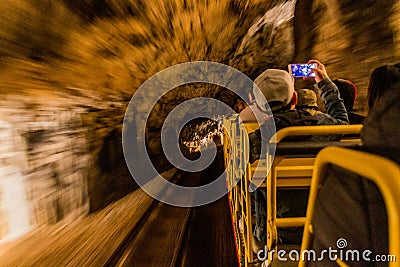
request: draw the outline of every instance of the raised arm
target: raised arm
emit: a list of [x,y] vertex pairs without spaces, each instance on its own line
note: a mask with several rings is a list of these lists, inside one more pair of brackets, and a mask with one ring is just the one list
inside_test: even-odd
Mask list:
[[316,60],[311,60],[307,63],[311,64],[312,63],[316,64],[316,67],[311,70],[315,75],[316,88],[317,88],[322,100],[323,100],[326,108],[326,113],[332,117],[332,124],[349,124],[348,114],[344,105],[344,101],[340,97],[339,91],[337,87],[331,80],[328,75],[324,65]]

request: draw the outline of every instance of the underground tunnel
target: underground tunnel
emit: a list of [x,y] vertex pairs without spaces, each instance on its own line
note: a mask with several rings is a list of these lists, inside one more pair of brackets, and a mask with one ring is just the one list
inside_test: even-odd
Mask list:
[[[371,71],[382,64],[399,62],[400,56],[400,2],[392,0],[377,1],[367,0],[239,0],[203,1],[179,0],[174,1],[62,0],[1,1],[0,6],[0,75],[1,79],[0,122],[0,266],[52,265],[57,266],[105,265],[133,226],[141,223],[144,208],[155,208],[150,196],[141,191],[128,169],[122,144],[125,115],[129,104],[139,87],[154,75],[172,66],[188,62],[207,61],[223,64],[238,70],[253,80],[267,68],[287,69],[289,63],[303,63],[314,57],[324,63],[333,79],[340,78],[352,80],[359,90],[354,110],[366,115],[367,84]],[[233,110],[240,96],[228,89],[214,84],[192,83],[174,88],[157,100],[153,106],[137,103],[130,118],[132,122],[145,121],[144,136],[139,128],[132,140],[144,141],[146,151],[136,151],[135,157],[141,158],[147,152],[155,169],[169,178],[177,171],[162,151],[161,131],[168,114],[183,102],[200,97],[218,100]],[[178,134],[181,153],[194,162],[211,141],[221,147],[219,113],[213,118],[197,118],[184,124]],[[180,113],[172,124],[184,119],[185,115],[197,112],[186,110]],[[310,82],[296,80],[296,88],[314,86]],[[155,89],[149,95],[158,93]]]

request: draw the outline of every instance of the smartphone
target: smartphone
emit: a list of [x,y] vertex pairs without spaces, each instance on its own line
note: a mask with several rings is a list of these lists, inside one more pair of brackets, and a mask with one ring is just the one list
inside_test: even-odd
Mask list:
[[316,64],[314,63],[310,64],[289,64],[288,66],[289,72],[292,76],[296,78],[299,77],[315,77],[315,73],[311,73],[311,69],[314,68],[316,68]]

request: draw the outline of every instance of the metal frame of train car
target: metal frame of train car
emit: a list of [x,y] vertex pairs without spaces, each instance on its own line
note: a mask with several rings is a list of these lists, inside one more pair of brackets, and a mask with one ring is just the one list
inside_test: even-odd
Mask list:
[[[238,254],[242,265],[247,266],[256,260],[253,255],[252,232],[253,228],[252,221],[250,189],[251,183],[259,184],[267,189],[267,251],[277,250],[277,227],[304,226],[305,217],[297,218],[276,218],[276,187],[301,187],[310,186],[315,157],[318,151],[328,145],[340,145],[351,146],[359,144],[359,139],[353,138],[346,140],[351,142],[296,142],[285,145],[286,147],[280,145],[281,141],[287,136],[326,134],[359,134],[362,125],[309,126],[289,127],[277,132],[271,139],[269,143],[275,145],[278,153],[282,149],[286,151],[295,151],[295,153],[288,153],[288,157],[280,153],[279,160],[274,160],[274,155],[267,154],[266,158],[258,160],[252,164],[248,163],[249,149],[248,133],[257,129],[258,123],[240,123],[237,114],[222,120],[225,129],[224,142],[224,156],[226,169],[227,183],[230,189],[230,202],[237,241]],[[259,173],[268,173],[267,177],[261,177]],[[312,149],[306,149],[310,144],[314,144]],[[303,153],[304,149],[313,153]]]
[[[233,223],[235,230],[239,261],[246,266],[253,262],[252,243],[252,229],[251,206],[251,200],[249,188],[252,175],[250,162],[248,162],[249,148],[247,133],[256,129],[258,125],[254,123],[247,124],[239,123],[238,115],[234,115],[223,119],[223,124],[225,132],[223,146],[227,185],[231,189],[229,196]],[[245,126],[254,128],[250,129]]]
[[362,125],[322,125],[320,126],[297,126],[285,128],[277,132],[270,140],[267,148],[272,145],[275,146],[275,155],[272,155],[267,152],[268,161],[272,164],[271,169],[267,177],[267,182],[261,185],[266,186],[267,194],[267,247],[268,251],[278,251],[277,248],[278,241],[277,228],[294,227],[302,227],[305,223],[305,217],[282,218],[277,218],[277,199],[276,197],[277,187],[295,188],[296,187],[309,187],[311,184],[311,180],[316,154],[323,148],[327,146],[335,146],[356,147],[361,145],[360,138],[352,138],[348,139],[344,138],[340,141],[315,141],[293,142],[281,142],[287,137],[311,135],[334,135],[339,134],[344,135],[348,134],[353,135],[358,135],[362,129]]

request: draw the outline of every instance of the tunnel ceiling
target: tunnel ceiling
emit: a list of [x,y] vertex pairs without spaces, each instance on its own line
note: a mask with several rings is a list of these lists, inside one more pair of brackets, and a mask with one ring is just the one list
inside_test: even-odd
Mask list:
[[[396,1],[360,1],[360,6],[353,1],[302,0],[248,1],[235,0],[217,1],[160,1],[152,0],[148,1],[90,0],[83,1],[65,0],[60,1],[44,0],[38,6],[35,0],[25,1],[4,1],[0,4],[3,11],[1,18],[2,27],[0,75],[3,82],[2,93],[36,92],[41,91],[58,95],[108,98],[112,101],[128,101],[138,87],[152,75],[172,65],[188,61],[205,60],[223,63],[235,67],[253,79],[265,69],[271,67],[286,68],[287,63],[306,60],[311,57],[317,57],[333,67],[334,72],[365,85],[365,78],[372,67],[364,69],[355,75],[351,75],[352,68],[346,68],[351,56],[360,61],[365,60],[376,65],[380,58],[392,60],[397,56],[384,51],[377,45],[387,44],[388,51],[396,51],[397,29]],[[190,94],[184,89],[177,93],[178,98],[185,99],[201,95],[209,97],[218,96],[232,101],[232,97],[212,88]],[[294,6],[297,1],[296,15],[293,21]],[[379,16],[369,10],[380,10]]]
[[[9,68],[22,62],[27,67],[16,69],[14,73],[8,73],[6,80],[28,78],[36,82],[41,79],[43,88],[64,91],[76,88],[130,98],[135,89],[153,74],[172,65],[184,62],[200,60],[208,60],[232,65],[252,77],[260,73],[265,66],[284,66],[287,60],[278,59],[282,51],[271,51],[274,41],[273,37],[266,38],[277,25],[270,22],[248,34],[250,28],[268,9],[273,3],[266,5],[264,1],[144,1],[78,1],[64,0],[60,2],[49,0],[43,0],[41,5],[34,5],[35,1],[16,2],[2,5],[3,10],[10,11],[4,19],[14,21],[3,28],[5,39],[1,53],[7,60],[2,65]],[[293,55],[292,49],[284,54]]]

